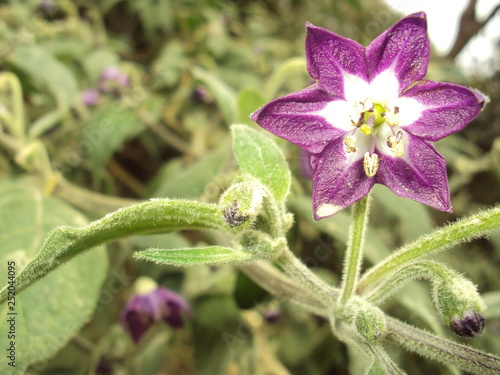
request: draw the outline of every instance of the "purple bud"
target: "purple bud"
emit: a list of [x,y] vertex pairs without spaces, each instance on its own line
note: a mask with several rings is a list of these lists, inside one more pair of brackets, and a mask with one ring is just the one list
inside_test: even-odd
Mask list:
[[130,299],[122,311],[121,318],[121,323],[125,330],[129,331],[134,341],[138,343],[149,327],[155,323],[163,321],[175,328],[181,328],[183,324],[184,315],[192,316],[192,312],[188,303],[179,295],[163,287],[159,287],[148,293],[135,295]]
[[209,101],[209,95],[207,90],[205,86],[201,85],[196,86],[191,93],[191,97],[194,102],[202,104],[210,102]]
[[456,314],[451,320],[449,326],[452,331],[459,336],[465,338],[475,338],[479,336],[483,333],[485,324],[485,320],[484,315],[479,313],[475,311],[469,311],[460,319]]
[[100,95],[98,91],[95,89],[85,89],[81,94],[81,102],[87,107],[94,107],[98,105],[100,99]]
[[239,206],[238,201],[234,200],[231,205],[227,206],[224,210],[223,213],[225,221],[232,227],[239,226],[246,222],[249,218],[249,214],[243,214],[240,210]]

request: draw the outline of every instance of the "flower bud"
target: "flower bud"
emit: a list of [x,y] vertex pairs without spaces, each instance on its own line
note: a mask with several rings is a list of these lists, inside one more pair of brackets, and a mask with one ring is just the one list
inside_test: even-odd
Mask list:
[[355,296],[351,298],[347,305],[346,309],[349,309],[352,316],[354,325],[359,333],[370,343],[374,343],[381,339],[387,333],[386,321],[384,313],[376,306],[368,302],[361,298]]
[[228,189],[221,197],[219,201],[219,205],[222,209],[222,213],[226,222],[233,227],[240,226],[246,223],[251,224],[254,222],[261,210],[262,206],[264,190],[259,183],[252,180],[246,181],[237,182],[228,188]]
[[469,311],[464,314],[461,319],[458,315],[452,317],[449,326],[452,331],[459,336],[466,338],[474,338],[479,336],[483,333],[484,329],[485,321],[484,315],[475,311]]
[[479,294],[475,285],[464,277],[457,275],[453,277],[434,283],[433,297],[437,309],[445,322],[453,332],[462,337],[469,338],[473,338],[481,335],[484,329],[484,317],[483,313],[485,305]]

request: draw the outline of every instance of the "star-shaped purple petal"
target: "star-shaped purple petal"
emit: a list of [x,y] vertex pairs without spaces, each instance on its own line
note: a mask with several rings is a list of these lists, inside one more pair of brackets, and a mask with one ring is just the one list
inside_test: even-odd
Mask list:
[[307,23],[306,53],[307,67],[310,74],[317,82],[308,88],[271,101],[252,115],[252,119],[265,129],[296,144],[309,153],[313,174],[313,206],[315,219],[331,216],[365,196],[375,183],[383,184],[400,196],[412,199],[440,210],[450,212],[451,206],[444,158],[436,151],[431,143],[462,129],[478,115],[488,98],[478,91],[454,84],[424,80],[428,68],[430,50],[425,13],[419,12],[405,17],[380,35],[365,48],[358,43],[316,26]]

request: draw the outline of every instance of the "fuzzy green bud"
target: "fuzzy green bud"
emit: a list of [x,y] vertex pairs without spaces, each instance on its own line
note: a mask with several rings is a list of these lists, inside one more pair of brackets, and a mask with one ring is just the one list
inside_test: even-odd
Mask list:
[[458,275],[449,279],[434,283],[433,294],[433,298],[437,309],[445,322],[453,332],[462,337],[473,338],[482,334],[484,329],[484,316],[485,304],[479,294],[475,285],[467,279]]
[[381,309],[359,297],[353,296],[348,302],[345,308],[348,313],[352,316],[352,321],[358,332],[370,343],[375,343],[385,336],[387,332],[386,321],[385,316]]
[[251,179],[249,180],[237,182],[230,186],[224,194],[220,198],[219,202],[225,221],[232,227],[240,226],[244,224],[251,225],[256,219],[262,208],[263,199],[265,192],[262,185],[258,182]]
[[242,251],[256,254],[264,258],[269,258],[279,254],[286,246],[286,238],[280,238],[274,239],[267,234],[261,231],[253,230],[245,230],[236,236],[234,242],[237,248],[238,248]]

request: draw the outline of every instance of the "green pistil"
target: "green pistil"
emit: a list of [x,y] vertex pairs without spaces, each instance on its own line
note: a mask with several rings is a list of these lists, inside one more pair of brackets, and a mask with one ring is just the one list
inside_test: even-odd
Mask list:
[[373,106],[373,110],[371,111],[366,111],[364,114],[364,120],[365,124],[368,124],[371,117],[373,117],[373,128],[377,127],[381,125],[385,122],[385,119],[383,115],[385,111],[385,107],[379,104],[374,104]]

